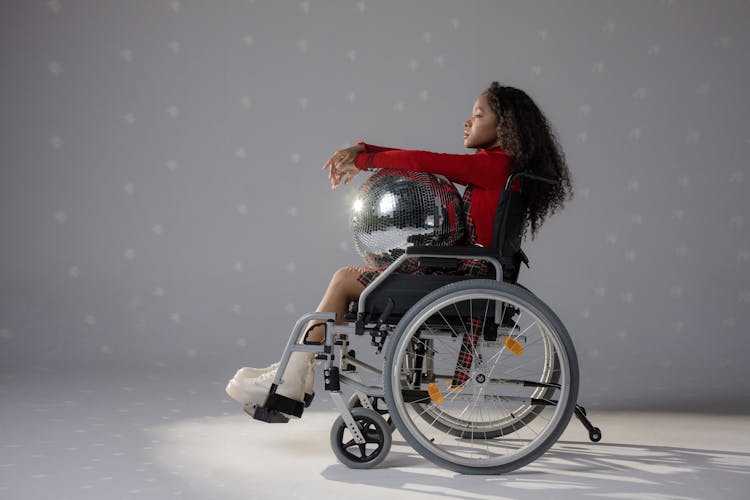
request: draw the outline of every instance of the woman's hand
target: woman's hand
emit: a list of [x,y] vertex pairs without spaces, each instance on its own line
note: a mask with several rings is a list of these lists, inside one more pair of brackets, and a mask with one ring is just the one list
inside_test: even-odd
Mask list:
[[355,160],[358,154],[366,149],[361,144],[357,144],[348,148],[336,151],[324,165],[321,170],[329,169],[329,176],[332,189],[336,189],[343,177],[345,186],[361,171],[355,166]]

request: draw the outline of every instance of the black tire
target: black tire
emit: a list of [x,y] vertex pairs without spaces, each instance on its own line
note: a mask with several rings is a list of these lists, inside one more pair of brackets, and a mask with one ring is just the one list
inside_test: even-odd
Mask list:
[[598,442],[601,440],[602,436],[601,431],[600,429],[595,427],[591,432],[590,431],[589,437],[592,442]]

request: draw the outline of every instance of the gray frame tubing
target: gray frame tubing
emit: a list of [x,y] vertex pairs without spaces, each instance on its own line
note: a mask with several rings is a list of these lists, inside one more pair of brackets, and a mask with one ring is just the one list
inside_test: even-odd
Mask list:
[[[335,325],[336,313],[314,312],[305,314],[298,319],[290,335],[282,355],[273,383],[279,386],[283,384],[283,378],[291,353],[295,351],[319,353],[326,353],[326,346],[333,354],[335,336],[340,333],[352,333],[354,329],[349,325]],[[323,344],[304,344],[298,343],[304,334],[304,329],[307,323],[314,320],[325,321],[325,339]],[[340,382],[351,386],[370,395],[384,397],[382,386],[367,386],[341,373]],[[330,369],[334,362],[333,356],[328,355],[326,367]],[[367,364],[366,368],[381,374],[383,372]],[[356,360],[348,359],[348,361],[358,365],[363,364]]]
[[[305,314],[298,319],[293,328],[282,355],[273,383],[277,386],[283,384],[283,377],[292,351],[323,353],[327,350],[333,351],[335,333],[351,333],[354,329],[349,325],[335,325],[336,314],[327,312],[313,312]],[[407,258],[431,257],[429,254],[404,254],[400,256],[363,290],[358,301],[358,311],[363,312],[367,297],[378,286],[391,274],[395,272]],[[325,338],[324,343],[319,345],[301,344],[300,340],[303,335],[303,330],[307,323],[314,320],[325,321]],[[497,258],[489,256],[475,256],[460,254],[455,254],[441,257],[464,259],[470,259],[490,262],[496,270],[496,281],[502,282],[503,271],[502,266]],[[343,375],[342,382],[356,387],[361,390],[379,390],[378,394],[382,395],[383,387],[365,386]],[[333,365],[332,356],[328,356],[326,367],[330,369]]]
[[[333,351],[336,333],[353,333],[354,329],[350,324],[344,325],[335,325],[336,314],[327,312],[313,312],[305,314],[298,319],[293,328],[286,345],[273,381],[277,387],[284,383],[283,378],[291,353],[295,351],[319,353],[325,353],[328,349],[326,368],[331,369],[334,363]],[[363,290],[358,302],[358,311],[363,311],[367,296],[391,274],[395,272],[407,258],[431,257],[430,254],[404,254],[400,256]],[[316,320],[325,322],[325,336],[323,344],[303,344],[299,342],[304,334],[304,329],[308,322]],[[369,395],[379,397],[385,397],[383,386],[367,386],[341,373],[339,377],[341,383],[352,386],[356,389]],[[476,256],[460,254],[454,254],[440,257],[463,259],[470,259],[490,262],[496,270],[496,281],[502,282],[503,271],[502,266],[497,258],[489,256]],[[347,425],[351,423],[351,415],[347,409],[341,412]],[[376,372],[383,372],[366,364],[363,368]]]
[[[280,386],[283,382],[282,376],[286,370],[287,364],[292,352],[296,351],[305,352],[322,353],[326,352],[326,347],[332,351],[334,340],[334,330],[349,330],[350,327],[342,325],[335,325],[336,314],[327,312],[313,312],[305,314],[298,319],[293,328],[282,355],[273,383]],[[325,338],[323,344],[303,344],[299,342],[304,334],[304,329],[309,321],[325,321]]]

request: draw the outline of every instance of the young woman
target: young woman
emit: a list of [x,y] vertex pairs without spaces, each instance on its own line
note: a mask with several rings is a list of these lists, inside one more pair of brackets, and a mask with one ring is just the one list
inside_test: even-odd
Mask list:
[[[538,174],[558,177],[561,182],[555,186],[535,182],[524,186],[522,198],[525,205],[526,222],[533,238],[546,218],[562,208],[566,199],[572,199],[571,177],[561,149],[544,115],[528,95],[521,90],[494,82],[475,101],[471,117],[464,122],[464,147],[477,150],[475,154],[449,154],[379,147],[362,142],[334,153],[322,168],[328,172],[333,190],[342,183],[346,185],[364,169],[391,168],[440,174],[454,182],[466,186],[463,198],[468,234],[467,245],[492,246],[494,216],[499,198],[509,175],[518,170],[531,170]],[[341,324],[350,301],[357,300],[364,289],[383,270],[350,266],[336,270],[316,311],[336,313],[337,321]],[[246,367],[239,370],[227,386],[226,391],[232,398],[246,405],[263,405],[279,364],[275,363],[267,368],[258,369]],[[313,353],[293,352],[277,394],[301,401],[306,393],[311,395],[314,378]],[[482,262],[468,260],[459,265],[458,273],[478,276],[487,275],[490,269]],[[319,327],[310,329],[307,342],[321,342],[325,331]],[[399,272],[420,272],[415,268],[405,264]],[[519,192],[521,187],[519,178],[511,188]]]

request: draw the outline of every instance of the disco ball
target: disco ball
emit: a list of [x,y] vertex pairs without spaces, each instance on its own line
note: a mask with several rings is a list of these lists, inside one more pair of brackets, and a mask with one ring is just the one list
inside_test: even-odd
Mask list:
[[461,198],[455,186],[446,179],[432,174],[394,169],[382,169],[373,175],[360,187],[353,207],[352,224],[356,249],[368,265],[375,267],[390,264],[410,246],[453,246],[461,243],[465,233],[465,223]]

